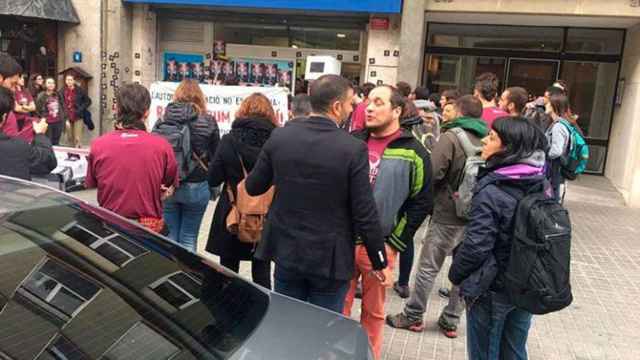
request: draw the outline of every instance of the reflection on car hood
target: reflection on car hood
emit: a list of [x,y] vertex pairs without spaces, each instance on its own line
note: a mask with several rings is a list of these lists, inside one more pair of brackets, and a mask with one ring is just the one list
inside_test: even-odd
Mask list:
[[261,324],[254,333],[232,357],[232,360],[340,360],[369,359],[368,354],[369,349],[368,340],[360,324],[343,316],[276,293],[272,293],[268,311]]

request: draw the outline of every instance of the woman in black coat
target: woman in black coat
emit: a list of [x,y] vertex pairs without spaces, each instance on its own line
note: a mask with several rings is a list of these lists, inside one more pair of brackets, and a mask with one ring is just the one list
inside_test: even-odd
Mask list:
[[238,111],[230,133],[223,136],[219,144],[214,159],[209,168],[209,182],[212,187],[225,183],[216,208],[206,250],[216,255],[220,256],[221,264],[233,271],[238,272],[240,261],[252,261],[252,277],[254,282],[269,289],[271,288],[270,262],[254,258],[255,245],[243,243],[234,235],[228,232],[226,228],[226,219],[231,209],[228,193],[228,188],[232,191],[235,198],[237,185],[244,177],[240,161],[241,156],[248,174],[255,164],[262,147],[276,127],[277,121],[275,113],[268,98],[256,92],[244,100]]

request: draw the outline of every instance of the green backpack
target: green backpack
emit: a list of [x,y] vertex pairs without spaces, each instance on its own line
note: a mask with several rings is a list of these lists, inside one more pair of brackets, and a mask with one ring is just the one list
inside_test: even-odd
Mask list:
[[585,171],[589,158],[589,148],[583,135],[573,124],[564,119],[560,119],[560,123],[567,128],[570,134],[569,150],[561,168],[561,172],[563,177],[569,180],[574,180]]

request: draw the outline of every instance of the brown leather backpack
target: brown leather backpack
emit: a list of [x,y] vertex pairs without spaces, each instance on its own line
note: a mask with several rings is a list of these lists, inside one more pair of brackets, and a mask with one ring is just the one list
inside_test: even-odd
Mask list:
[[250,196],[246,190],[245,181],[248,175],[242,159],[240,155],[238,155],[244,176],[244,179],[239,182],[236,188],[237,199],[227,183],[227,189],[231,206],[231,210],[226,219],[227,230],[238,237],[241,242],[255,244],[260,241],[262,232],[268,211],[273,199],[275,190],[273,186],[264,194],[257,196]]

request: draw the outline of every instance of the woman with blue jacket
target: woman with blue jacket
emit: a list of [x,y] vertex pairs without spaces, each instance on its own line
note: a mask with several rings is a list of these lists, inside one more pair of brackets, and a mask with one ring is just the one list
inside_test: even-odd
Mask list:
[[533,314],[517,308],[510,302],[504,290],[505,273],[510,257],[514,215],[518,202],[517,198],[534,188],[539,188],[551,197],[551,191],[545,179],[544,168],[547,143],[544,132],[522,117],[504,117],[495,121],[489,134],[483,141],[482,157],[486,162],[486,166],[479,174],[471,209],[470,220],[467,226],[464,240],[455,252],[449,276],[452,283],[460,286],[460,292],[467,302],[467,346],[469,360],[527,359],[526,344]]

